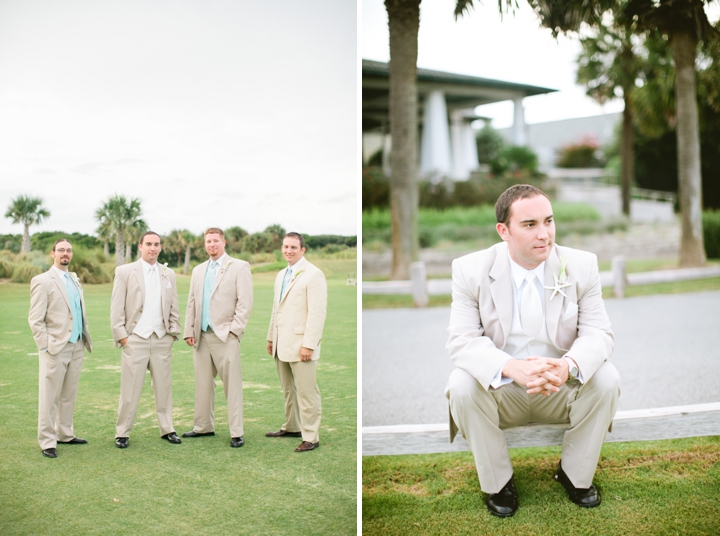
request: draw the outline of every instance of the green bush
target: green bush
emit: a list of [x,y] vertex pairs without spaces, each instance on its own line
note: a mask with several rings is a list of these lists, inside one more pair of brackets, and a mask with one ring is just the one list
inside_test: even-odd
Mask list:
[[569,144],[563,146],[559,153],[556,165],[560,168],[586,168],[603,167],[604,163],[601,157],[600,150],[600,146],[594,138],[590,136],[586,136],[578,142]]
[[113,282],[115,265],[103,253],[101,249],[93,249],[89,250],[83,247],[73,245],[73,258],[69,266],[69,270],[76,273],[81,282],[87,284],[96,284]]
[[0,278],[4,279],[11,278],[14,270],[13,263],[8,260],[0,259]]
[[380,167],[369,167],[362,170],[362,204],[363,210],[369,210],[378,207],[387,207],[389,204],[389,181]]
[[33,277],[46,271],[37,266],[26,261],[22,261],[15,264],[12,275],[11,281],[15,283],[29,283]]
[[702,216],[703,230],[704,246],[706,251],[707,257],[713,259],[720,258],[720,211],[705,211]]

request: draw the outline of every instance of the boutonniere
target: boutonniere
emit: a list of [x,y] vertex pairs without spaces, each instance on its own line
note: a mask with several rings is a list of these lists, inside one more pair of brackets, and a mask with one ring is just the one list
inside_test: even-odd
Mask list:
[[168,264],[166,261],[162,266],[162,276],[163,278],[167,278],[168,276]]
[[291,282],[295,281],[296,279],[300,277],[300,276],[304,271],[305,270],[300,270],[292,277]]
[[80,281],[76,273],[74,272],[69,272],[70,275],[72,279],[78,288],[82,291],[83,289]]
[[567,275],[565,270],[568,260],[566,256],[560,256],[561,263],[561,267],[559,275],[553,274],[555,281],[554,286],[546,286],[542,287],[553,291],[550,300],[554,298],[557,293],[561,294],[567,298],[567,296],[562,289],[571,286],[571,283],[567,281]]
[[226,265],[220,268],[220,273],[225,273],[232,262],[232,260],[229,260]]

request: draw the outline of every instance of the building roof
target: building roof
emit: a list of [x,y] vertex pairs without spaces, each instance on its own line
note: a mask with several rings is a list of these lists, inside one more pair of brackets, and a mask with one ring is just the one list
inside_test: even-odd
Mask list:
[[[425,98],[431,91],[438,90],[443,91],[448,110],[471,108],[485,104],[558,91],[554,89],[440,71],[417,68],[419,117]],[[387,124],[388,108],[389,78],[388,63],[362,59],[362,107],[363,131],[385,129]]]

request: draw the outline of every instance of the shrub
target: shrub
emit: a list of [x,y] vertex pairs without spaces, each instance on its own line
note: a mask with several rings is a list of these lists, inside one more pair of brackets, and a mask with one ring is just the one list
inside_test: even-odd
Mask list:
[[704,245],[706,252],[708,258],[720,258],[720,211],[705,211],[702,216]]
[[367,210],[378,207],[387,207],[389,204],[389,180],[380,167],[369,167],[362,170],[362,206],[363,210]]
[[9,261],[4,259],[0,259],[0,278],[6,279],[12,277],[14,269],[13,264]]
[[33,277],[46,271],[37,266],[26,261],[22,261],[16,264],[15,264],[11,279],[12,282],[19,283],[29,283]]
[[600,152],[600,146],[593,136],[585,136],[579,142],[568,144],[562,147],[559,152],[556,166],[562,168],[582,168],[603,167],[603,163]]
[[73,258],[68,270],[75,272],[82,283],[89,284],[96,284],[113,282],[115,265],[99,249],[89,250],[80,246],[73,246]]

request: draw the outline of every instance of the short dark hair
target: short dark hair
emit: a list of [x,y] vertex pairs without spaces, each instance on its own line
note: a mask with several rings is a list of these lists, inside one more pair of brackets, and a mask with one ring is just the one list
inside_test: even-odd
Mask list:
[[207,234],[219,234],[224,241],[224,234],[222,230],[222,229],[215,227],[211,227],[206,230],[204,234],[204,239]]
[[511,216],[511,208],[513,203],[518,200],[537,196],[541,195],[549,199],[547,195],[540,189],[528,184],[520,184],[512,186],[503,192],[498,199],[495,206],[495,210],[497,223],[508,224]]
[[296,232],[288,232],[283,238],[283,240],[288,237],[293,238],[299,240],[301,247],[301,249],[306,247],[304,239],[302,235]]
[[65,238],[61,238],[61,239],[56,240],[54,244],[53,245],[52,250],[54,253],[56,245],[61,242],[67,242],[72,246],[69,240]]
[[160,240],[162,243],[162,239],[161,235],[155,232],[151,231],[147,231],[140,237],[139,244],[142,244],[144,239],[147,235],[157,235]]

